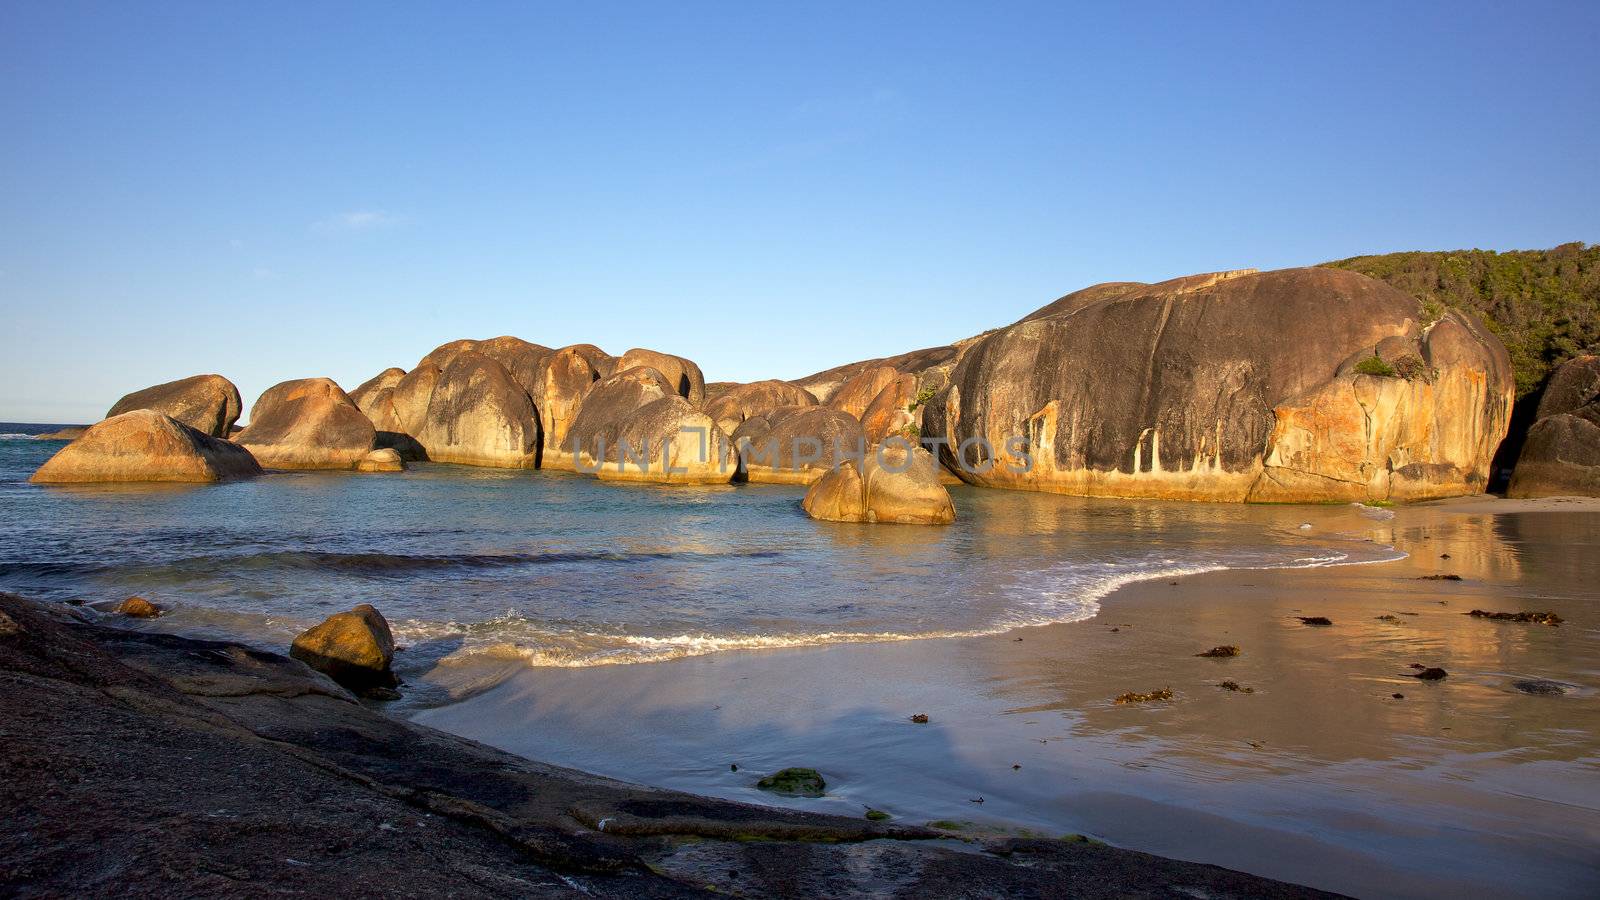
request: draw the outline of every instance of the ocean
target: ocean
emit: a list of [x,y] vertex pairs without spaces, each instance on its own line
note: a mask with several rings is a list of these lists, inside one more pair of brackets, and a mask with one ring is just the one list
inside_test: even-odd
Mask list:
[[1021,627],[1094,617],[1105,594],[1128,582],[1230,568],[1301,567],[1388,560],[1400,555],[1382,544],[1317,526],[1324,508],[1281,509],[1219,504],[1128,502],[954,487],[958,521],[948,528],[813,522],[799,509],[804,487],[769,485],[695,487],[619,485],[567,473],[418,464],[405,473],[295,472],[218,485],[50,487],[27,484],[27,477],[63,443],[18,437],[57,426],[3,425],[0,459],[0,588],[37,598],[94,605],[140,594],[168,609],[157,628],[284,649],[298,631],[359,602],[373,603],[390,621],[405,652],[396,661],[402,676],[475,656],[562,667],[639,663],[731,650],[990,634]]

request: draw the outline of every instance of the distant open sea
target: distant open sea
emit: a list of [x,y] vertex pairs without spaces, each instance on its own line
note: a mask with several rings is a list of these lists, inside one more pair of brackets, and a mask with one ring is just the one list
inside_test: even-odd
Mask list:
[[1396,551],[1335,529],[1350,526],[1349,508],[1112,501],[953,487],[959,519],[952,527],[866,526],[812,521],[799,509],[804,487],[767,485],[697,487],[620,485],[564,473],[419,464],[403,474],[285,473],[220,485],[49,487],[27,484],[27,477],[64,443],[20,437],[55,430],[57,425],[0,423],[0,588],[43,599],[97,603],[140,594],[170,609],[158,627],[284,648],[299,630],[338,610],[369,601],[385,613],[405,646],[401,670],[427,668],[445,657],[497,657],[558,666],[636,663],[726,650],[992,633],[1018,627],[1093,617],[1104,595],[1130,581],[1227,568],[1317,566],[1395,558]]

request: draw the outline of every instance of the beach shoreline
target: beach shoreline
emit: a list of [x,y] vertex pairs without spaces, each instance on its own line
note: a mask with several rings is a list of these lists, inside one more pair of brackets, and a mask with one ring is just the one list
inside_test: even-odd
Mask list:
[[[747,774],[787,765],[816,766],[835,786],[824,800],[785,803],[845,815],[871,805],[911,822],[945,822],[956,833],[1085,833],[1117,845],[1363,896],[1422,896],[1490,890],[1502,895],[1583,896],[1600,884],[1600,792],[1588,785],[1600,761],[1594,637],[1600,618],[1581,585],[1594,582],[1600,503],[1594,500],[1509,501],[1479,497],[1365,511],[1373,538],[1408,554],[1393,562],[1308,569],[1236,569],[1122,585],[1104,598],[1094,619],[978,637],[718,653],[636,665],[513,669],[505,680],[449,704],[415,712],[414,719],[530,758],[710,796],[765,803]],[[1465,616],[1472,608],[1517,612],[1549,606],[1567,619],[1559,628]],[[1116,704],[1120,693],[1172,689],[1172,701]],[[1517,682],[1557,683],[1561,696],[1528,694]],[[1441,682],[1418,681],[1413,664],[1449,670]],[[461,685],[462,672],[442,664],[428,678]],[[1195,656],[1225,644],[1242,648],[1234,659]],[[1333,626],[1304,625],[1297,616],[1326,616]]]

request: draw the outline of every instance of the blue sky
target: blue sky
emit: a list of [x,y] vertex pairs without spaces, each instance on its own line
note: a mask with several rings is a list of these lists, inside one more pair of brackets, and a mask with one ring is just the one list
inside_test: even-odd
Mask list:
[[125,391],[203,371],[229,375],[251,403],[264,388],[288,378],[328,374],[349,389],[387,365],[407,366],[444,340],[509,333],[552,346],[588,340],[616,353],[641,344],[696,358],[711,381],[800,376],[842,362],[938,344],[1008,322],[1066,292],[1102,280],[1156,280],[1206,269],[1295,266],[1367,252],[1468,247],[1511,249],[1600,240],[1600,4],[939,4],[6,3],[0,14],[0,421],[93,422]]

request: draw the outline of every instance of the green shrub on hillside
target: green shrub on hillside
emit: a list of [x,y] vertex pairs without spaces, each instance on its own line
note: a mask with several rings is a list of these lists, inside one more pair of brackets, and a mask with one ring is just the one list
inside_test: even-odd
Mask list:
[[1476,314],[1506,344],[1513,364],[1519,398],[1539,389],[1555,367],[1574,356],[1600,352],[1600,247],[1577,242],[1542,251],[1487,251],[1409,252],[1356,257],[1323,264],[1327,267],[1356,271],[1386,282],[1416,297],[1424,306],[1426,320],[1435,320],[1449,307]]
[[1357,373],[1365,375],[1383,377],[1396,377],[1396,372],[1392,367],[1379,357],[1374,355],[1360,360],[1354,368]]

